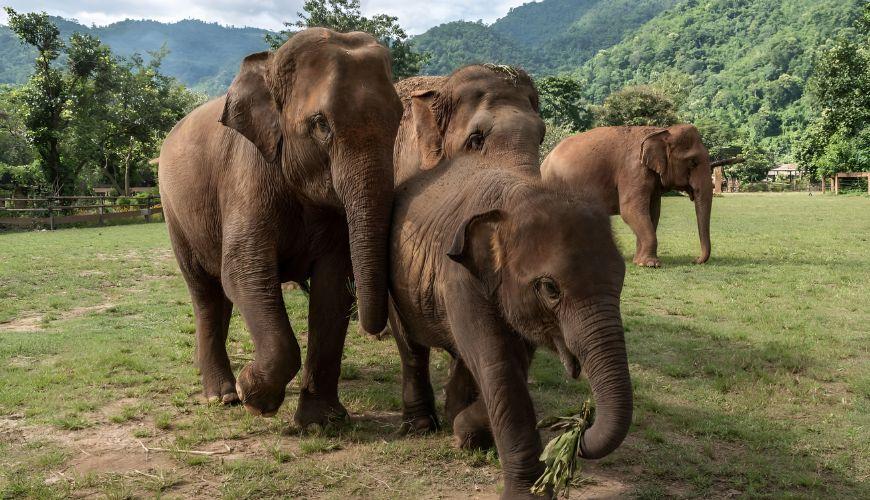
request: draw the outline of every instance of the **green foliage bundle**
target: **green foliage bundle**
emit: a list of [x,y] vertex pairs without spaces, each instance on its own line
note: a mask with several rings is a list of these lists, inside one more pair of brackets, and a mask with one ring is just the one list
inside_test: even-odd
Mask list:
[[384,14],[379,14],[370,18],[362,15],[359,0],[306,0],[303,6],[303,12],[298,12],[299,21],[292,23],[284,23],[286,29],[274,34],[267,34],[265,38],[268,44],[275,50],[298,31],[310,27],[326,27],[340,32],[361,31],[369,33],[391,50],[393,75],[396,80],[419,74],[420,70],[427,58],[426,54],[416,52],[413,48],[407,34],[398,23],[398,18]]
[[545,470],[539,478],[531,488],[531,492],[536,495],[545,495],[548,489],[552,487],[554,495],[558,496],[560,492],[569,490],[578,467],[577,462],[580,450],[580,441],[584,432],[592,425],[594,418],[594,412],[590,400],[586,400],[583,405],[579,414],[566,417],[559,417],[540,422],[537,428],[563,432],[548,442],[539,459],[545,463]]

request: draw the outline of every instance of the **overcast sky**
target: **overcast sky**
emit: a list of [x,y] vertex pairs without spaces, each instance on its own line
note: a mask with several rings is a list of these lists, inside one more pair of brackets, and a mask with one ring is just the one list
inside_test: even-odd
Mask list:
[[[283,21],[294,20],[304,0],[3,0],[2,6],[11,6],[20,12],[45,11],[53,15],[75,19],[86,25],[103,25],[126,19],[151,19],[166,22],[192,18],[229,25],[258,27],[275,30],[281,28]],[[364,15],[383,13],[397,16],[401,25],[412,34],[418,34],[435,25],[454,20],[482,21],[490,23],[505,15],[511,7],[517,6],[531,0],[494,0],[487,2],[459,0],[360,0]],[[7,20],[6,12],[0,12],[0,22],[5,24]]]

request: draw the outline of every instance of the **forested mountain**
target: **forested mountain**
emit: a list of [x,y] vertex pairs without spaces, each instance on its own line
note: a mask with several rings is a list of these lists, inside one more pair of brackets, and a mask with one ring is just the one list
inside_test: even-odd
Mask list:
[[483,61],[488,62],[518,64],[537,74],[545,74],[574,69],[582,64],[599,50],[614,45],[631,32],[669,7],[673,6],[679,0],[546,0],[522,5],[510,10],[508,14],[489,27],[481,23],[455,22],[435,27],[414,38],[417,49],[431,53],[432,58],[424,71],[429,74],[442,74],[464,64]]
[[[147,57],[147,51],[158,51],[165,45],[169,52],[163,62],[162,70],[189,86],[213,95],[223,92],[234,76],[243,57],[249,54],[269,49],[264,40],[265,30],[254,28],[235,28],[194,20],[186,20],[170,24],[144,20],[128,20],[101,27],[89,27],[53,16],[52,21],[58,26],[64,39],[75,32],[89,33],[95,35],[118,55],[127,56],[137,53]],[[21,44],[16,36],[3,25],[0,29],[0,83],[23,83],[32,71],[35,53],[32,49]]]
[[620,43],[600,52],[582,66],[571,71],[584,81],[586,94],[594,103],[627,85],[653,84],[669,93],[678,103],[684,114],[696,119],[708,118],[738,128],[776,153],[786,154],[796,134],[805,127],[810,118],[805,85],[812,71],[814,55],[832,36],[852,23],[859,15],[864,0],[687,0],[645,24]]

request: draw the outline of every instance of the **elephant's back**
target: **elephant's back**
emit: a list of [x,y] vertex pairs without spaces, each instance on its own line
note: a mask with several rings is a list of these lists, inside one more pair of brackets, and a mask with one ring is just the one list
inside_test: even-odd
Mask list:
[[[162,204],[167,224],[175,242],[183,241],[189,252],[200,256],[205,261],[220,263],[219,253],[221,236],[221,187],[227,172],[227,154],[231,140],[229,136],[232,131],[219,122],[223,107],[224,98],[220,97],[198,107],[177,123],[165,140],[161,149],[158,168],[158,178]],[[218,274],[218,268],[208,270],[213,274]]]

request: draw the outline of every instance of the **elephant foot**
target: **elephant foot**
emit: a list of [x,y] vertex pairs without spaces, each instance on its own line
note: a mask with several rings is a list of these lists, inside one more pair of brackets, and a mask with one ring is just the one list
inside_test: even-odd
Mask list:
[[453,422],[454,440],[455,445],[459,448],[468,450],[479,449],[487,449],[494,446],[494,439],[490,428],[488,415],[482,401],[478,400],[457,415]]
[[313,429],[322,429],[331,424],[349,421],[349,415],[346,409],[340,402],[337,397],[324,399],[318,398],[306,390],[303,389],[300,394],[297,410],[294,416],[294,420],[297,425],[304,430]]
[[693,262],[696,264],[703,264],[707,262],[709,258],[710,257],[696,257]]
[[421,416],[403,416],[403,421],[398,434],[405,435],[422,435],[436,432],[441,428],[435,413]]
[[229,374],[212,374],[208,376],[203,375],[203,380],[204,394],[208,403],[213,404],[219,403],[226,405],[232,405],[240,402],[236,389],[236,382],[231,373]]
[[270,417],[275,415],[283,402],[285,395],[286,383],[277,383],[269,380],[253,368],[253,364],[249,363],[240,372],[236,385],[236,394],[248,412],[256,416]]
[[633,261],[636,265],[643,267],[657,268],[661,267],[661,261],[656,257],[636,257]]

